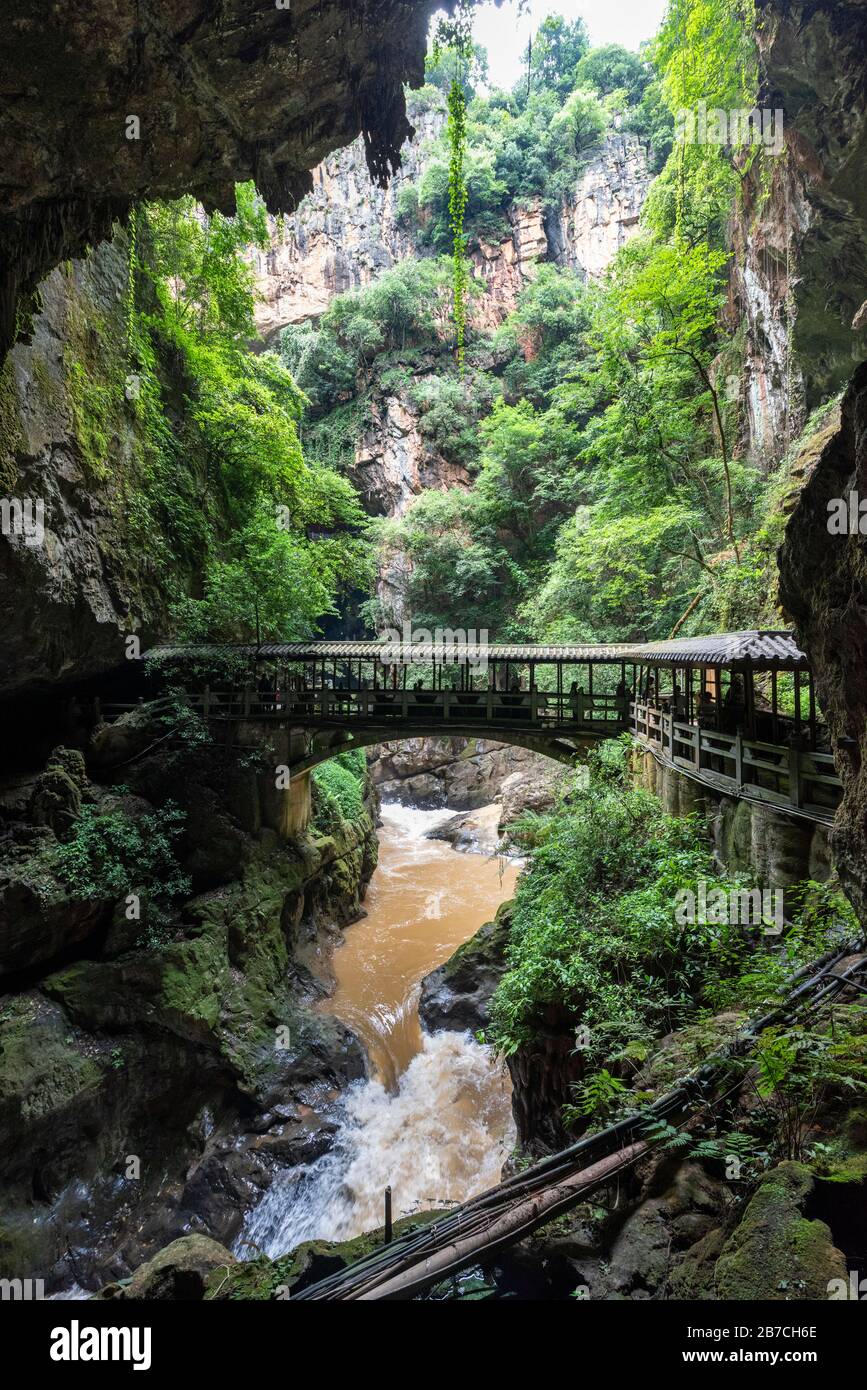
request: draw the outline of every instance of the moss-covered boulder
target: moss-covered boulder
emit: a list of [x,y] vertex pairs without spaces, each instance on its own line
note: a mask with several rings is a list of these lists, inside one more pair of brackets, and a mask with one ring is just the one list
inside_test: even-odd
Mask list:
[[[213,1239],[198,1233],[178,1238],[137,1269],[130,1280],[110,1284],[100,1291],[99,1299],[128,1301],[159,1300],[197,1301],[203,1299],[211,1276],[223,1274],[224,1279],[236,1262],[235,1258],[226,1248]],[[219,1288],[219,1277],[215,1284]]]
[[472,937],[460,946],[446,962],[428,975],[422,982],[419,1010],[420,1017],[428,1030],[474,1031],[487,1027],[490,1001],[506,969],[505,953],[510,931],[512,903],[505,903],[499,908],[494,921],[486,924]]
[[716,1265],[715,1288],[719,1299],[747,1301],[827,1300],[830,1280],[846,1277],[846,1262],[842,1253],[834,1246],[830,1229],[823,1221],[807,1219],[803,1211],[814,1189],[815,1178],[803,1164],[786,1161],[765,1175],[747,1207],[740,1223],[727,1242]]
[[[226,1274],[218,1272],[208,1277],[206,1299],[266,1300],[287,1297],[374,1253],[383,1247],[385,1231],[381,1228],[342,1242],[306,1241],[282,1257],[272,1260],[265,1257],[232,1265]],[[442,1216],[440,1210],[415,1214],[394,1223],[394,1235],[399,1236],[424,1227]]]

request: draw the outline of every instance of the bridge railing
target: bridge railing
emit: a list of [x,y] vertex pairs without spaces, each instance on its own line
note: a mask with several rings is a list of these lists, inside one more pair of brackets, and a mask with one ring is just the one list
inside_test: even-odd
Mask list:
[[[299,725],[338,724],[349,722],[426,724],[431,723],[519,725],[543,731],[577,729],[615,734],[628,728],[628,696],[533,691],[474,691],[371,688],[261,691],[252,686],[239,690],[206,689],[185,695],[186,702],[206,718],[220,720],[260,720],[297,721]],[[106,707],[106,712],[130,709],[130,705]]]
[[659,750],[674,767],[682,769],[718,790],[737,796],[748,795],[770,804],[803,811],[815,819],[831,820],[842,797],[842,786],[830,754],[797,748],[794,743],[785,746],[747,739],[739,732],[731,734],[675,719],[673,715],[651,705],[632,701],[630,708],[631,729],[640,741]]

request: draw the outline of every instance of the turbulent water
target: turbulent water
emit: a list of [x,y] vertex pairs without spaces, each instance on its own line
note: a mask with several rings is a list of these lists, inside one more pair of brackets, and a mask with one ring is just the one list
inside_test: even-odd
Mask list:
[[483,924],[512,892],[517,869],[474,855],[458,854],[443,842],[424,839],[425,832],[453,813],[385,806],[380,837],[380,859],[367,899],[368,916],[349,930],[333,961],[338,987],[326,1006],[341,1017],[365,1043],[376,1077],[349,1087],[338,1108],[339,1134],[333,1149],[313,1164],[280,1173],[246,1223],[238,1253],[249,1254],[253,1246],[274,1257],[309,1239],[343,1240],[382,1224],[384,1187],[392,1187],[395,1217],[438,1205],[459,1202],[495,1183],[514,1138],[507,1077],[502,1067],[468,1034],[422,1034],[417,1013],[420,980]]
[[347,931],[345,943],[332,959],[338,987],[323,1007],[343,1020],[362,1041],[378,1078],[391,1089],[421,1047],[422,1038],[417,1009],[421,980],[493,916],[499,903],[512,895],[517,872],[514,864],[477,854],[456,853],[447,842],[425,838],[427,833],[455,813],[449,810],[427,811],[388,804],[382,808],[379,861],[365,901],[367,916]]

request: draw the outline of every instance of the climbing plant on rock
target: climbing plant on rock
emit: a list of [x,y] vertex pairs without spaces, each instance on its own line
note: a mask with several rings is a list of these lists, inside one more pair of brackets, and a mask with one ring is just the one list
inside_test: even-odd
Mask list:
[[467,200],[467,188],[465,164],[467,131],[466,112],[466,84],[474,56],[472,37],[472,0],[459,0],[453,17],[438,20],[433,43],[434,60],[439,62],[443,49],[450,49],[457,58],[455,73],[448,94],[448,134],[450,150],[449,173],[449,221],[452,237],[453,285],[453,311],[456,335],[456,350],[459,367],[463,373],[468,276],[466,253],[465,215]]

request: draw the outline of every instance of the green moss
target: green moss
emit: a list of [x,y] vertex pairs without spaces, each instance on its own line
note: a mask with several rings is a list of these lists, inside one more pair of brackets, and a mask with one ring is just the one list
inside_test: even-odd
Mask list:
[[726,1244],[716,1268],[716,1292],[720,1299],[748,1301],[759,1300],[784,1301],[828,1298],[829,1280],[846,1276],[846,1258],[833,1244],[830,1230],[823,1221],[805,1219],[803,1208],[814,1187],[814,1177],[804,1165],[785,1161],[765,1176],[750,1201],[739,1225]]
[[18,469],[15,454],[25,445],[20,415],[20,406],[16,390],[11,358],[7,357],[0,371],[0,494],[7,495],[13,492],[18,474]]
[[813,1165],[823,1180],[838,1183],[858,1183],[867,1181],[867,1107],[859,1107],[850,1111],[843,1122],[839,1136]]
[[[309,1241],[300,1245],[286,1255],[275,1260],[264,1257],[233,1266],[228,1271],[218,1270],[208,1278],[205,1299],[269,1300],[290,1292],[302,1279],[305,1285],[315,1282],[372,1254],[383,1246],[384,1230],[379,1230],[363,1234],[344,1242]],[[395,1223],[393,1233],[397,1236],[420,1229],[443,1216],[441,1211],[430,1211],[404,1218]]]
[[64,1034],[59,1019],[53,1016],[41,1021],[32,997],[24,997],[17,1009],[7,1010],[0,1026],[0,1113],[6,1133],[14,1133],[17,1124],[25,1125],[45,1119],[65,1109],[78,1097],[101,1082],[103,1071],[98,1061],[82,1052],[74,1041]]
[[472,979],[481,967],[489,964],[498,967],[504,967],[506,947],[508,943],[513,910],[513,901],[507,901],[498,908],[494,921],[485,924],[470,938],[459,946],[443,965],[444,979],[451,983],[457,977],[467,974]]

